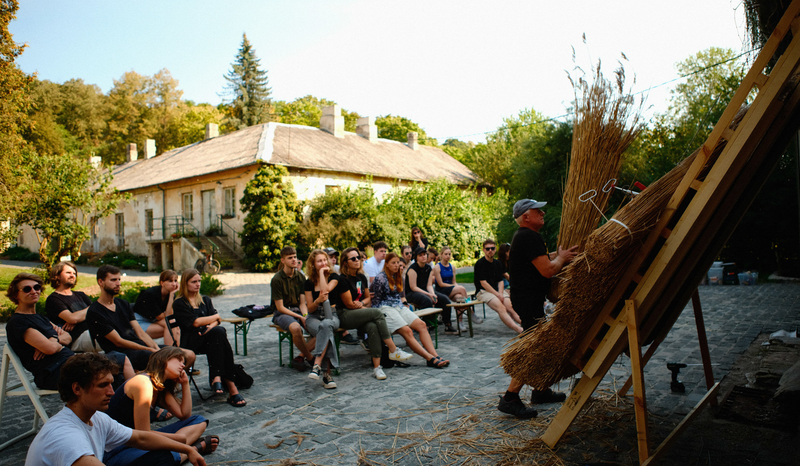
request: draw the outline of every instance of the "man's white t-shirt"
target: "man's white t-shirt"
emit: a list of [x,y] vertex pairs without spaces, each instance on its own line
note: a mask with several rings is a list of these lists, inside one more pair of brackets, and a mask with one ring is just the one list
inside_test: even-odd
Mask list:
[[92,426],[85,424],[69,407],[64,407],[61,411],[46,422],[31,444],[28,451],[25,466],[70,466],[83,456],[92,455],[102,462],[105,452],[124,444],[129,441],[132,435],[132,430],[112,419],[103,412],[96,412],[91,419]]
[[365,261],[363,267],[365,274],[368,278],[374,278],[384,269],[385,260],[382,260],[379,264],[376,260],[374,256]]

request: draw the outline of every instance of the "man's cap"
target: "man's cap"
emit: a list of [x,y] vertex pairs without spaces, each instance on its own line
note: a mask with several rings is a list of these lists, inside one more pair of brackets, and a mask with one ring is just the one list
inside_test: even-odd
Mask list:
[[519,217],[529,210],[532,209],[538,209],[543,207],[548,203],[543,201],[540,202],[535,200],[529,199],[523,199],[516,202],[513,208],[513,216],[515,219]]
[[419,255],[423,253],[427,253],[427,249],[426,249],[423,247],[418,247],[412,252],[413,256],[411,257],[415,258]]
[[323,253],[324,252],[328,255],[333,255],[337,256],[340,254],[336,250],[330,247],[326,247],[328,248],[323,249]]

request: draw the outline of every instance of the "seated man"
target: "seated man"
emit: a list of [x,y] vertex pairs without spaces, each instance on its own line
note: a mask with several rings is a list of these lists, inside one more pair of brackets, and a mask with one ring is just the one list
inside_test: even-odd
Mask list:
[[[89,330],[99,346],[106,352],[116,351],[127,355],[135,370],[144,370],[151,354],[159,350],[159,346],[154,341],[140,326],[134,316],[130,303],[124,300],[115,297],[120,291],[121,278],[120,269],[110,265],[102,265],[97,272],[97,282],[101,289],[101,294],[97,301],[89,306],[86,319],[89,324]],[[193,351],[184,349],[186,356],[186,365],[191,368],[196,357]]]
[[383,270],[386,256],[388,252],[388,245],[383,241],[378,241],[373,244],[374,255],[363,263],[363,270],[369,281],[370,286],[372,284],[376,276]]
[[308,313],[305,298],[304,290],[305,276],[297,270],[298,262],[295,248],[288,246],[281,249],[281,261],[282,267],[271,280],[272,306],[274,312],[273,323],[291,333],[294,344],[302,354],[293,360],[293,366],[299,371],[306,371],[306,361],[313,365],[314,358],[309,349],[315,347],[315,338],[311,338],[307,343],[303,337],[303,330],[306,325],[306,317]]
[[496,244],[494,240],[488,239],[483,243],[484,257],[478,260],[474,267],[474,283],[476,290],[476,299],[487,303],[491,309],[496,311],[505,325],[518,333],[524,331],[520,325],[520,318],[513,309],[508,291],[504,289],[503,276],[503,267],[499,260],[495,260]]
[[140,458],[147,461],[141,464],[158,465],[170,465],[175,464],[171,450],[180,453],[182,461],[190,461],[194,466],[207,464],[195,447],[172,440],[160,433],[133,430],[118,423],[100,411],[105,411],[114,392],[112,385],[113,377],[119,368],[105,356],[94,353],[75,355],[63,364],[58,385],[59,394],[66,406],[46,422],[29,447],[25,466],[55,465],[62,466],[90,466],[103,464],[105,452],[123,444],[151,452]]
[[50,276],[50,282],[55,291],[46,298],[45,307],[47,316],[51,322],[60,327],[71,336],[72,342],[69,347],[76,352],[90,352],[96,350],[91,340],[86,319],[86,314],[91,300],[85,293],[71,290],[76,286],[78,274],[77,268],[73,262],[63,261],[53,265]]

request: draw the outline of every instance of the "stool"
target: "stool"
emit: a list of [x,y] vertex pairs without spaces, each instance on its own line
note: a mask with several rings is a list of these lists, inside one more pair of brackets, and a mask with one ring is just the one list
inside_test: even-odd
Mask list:
[[247,336],[252,320],[244,317],[233,317],[231,318],[222,318],[222,322],[232,323],[234,327],[235,355],[238,355],[238,334],[241,333],[243,338],[243,355],[247,357]]

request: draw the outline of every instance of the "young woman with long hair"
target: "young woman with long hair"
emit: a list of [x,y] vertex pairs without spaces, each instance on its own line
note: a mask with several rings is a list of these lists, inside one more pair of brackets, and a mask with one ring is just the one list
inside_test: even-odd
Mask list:
[[[443,294],[453,301],[460,302],[464,302],[468,294],[465,288],[457,283],[455,269],[450,262],[452,255],[452,249],[446,246],[442,248],[439,257],[440,261],[433,266],[434,282],[434,290],[439,293]],[[473,312],[473,321],[479,324],[484,321]],[[458,324],[462,331],[468,330],[459,317]]]
[[313,353],[315,357],[312,370],[309,374],[309,378],[319,380],[324,360],[328,361],[327,369],[323,377],[323,387],[332,389],[337,387],[331,375],[332,368],[340,367],[335,348],[335,333],[341,322],[334,310],[330,319],[325,317],[324,304],[329,298],[329,293],[338,283],[338,276],[332,273],[332,266],[327,253],[319,249],[315,249],[310,254],[306,264],[306,280],[304,289],[308,314],[306,318],[306,330],[317,339]]
[[411,248],[412,252],[418,248],[422,248],[427,249],[429,245],[428,241],[422,233],[420,228],[415,226],[411,230],[411,236],[410,240],[408,244]]

